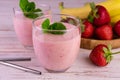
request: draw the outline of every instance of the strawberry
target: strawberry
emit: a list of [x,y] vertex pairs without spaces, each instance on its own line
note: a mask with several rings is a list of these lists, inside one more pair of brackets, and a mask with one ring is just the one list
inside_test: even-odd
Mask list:
[[107,65],[107,64],[111,62],[113,56],[111,55],[119,54],[120,52],[120,51],[113,53],[111,51],[112,48],[111,45],[108,46],[104,44],[98,44],[91,52],[89,56],[89,58],[95,65],[100,66],[102,67]]
[[87,20],[86,19],[83,23],[84,31],[82,33],[82,37],[85,38],[91,38],[92,37],[94,32],[94,28],[92,24]]
[[89,56],[90,59],[95,65],[100,66],[106,66],[112,59],[111,47],[107,47],[107,46],[103,44],[100,44],[96,46],[91,52]]
[[88,18],[94,25],[99,26],[106,24],[108,24],[110,21],[110,16],[107,10],[104,6],[98,5],[96,7],[94,3],[91,3],[90,5],[92,10],[91,11],[88,17]]
[[111,40],[113,37],[113,31],[111,25],[102,25],[104,26],[97,27],[95,30],[95,34],[98,39],[105,40]]
[[61,22],[69,23],[75,25],[77,24],[75,20],[73,18],[67,17],[64,19],[65,18],[61,19]]
[[117,22],[116,22],[113,28],[114,32],[120,37],[120,20]]

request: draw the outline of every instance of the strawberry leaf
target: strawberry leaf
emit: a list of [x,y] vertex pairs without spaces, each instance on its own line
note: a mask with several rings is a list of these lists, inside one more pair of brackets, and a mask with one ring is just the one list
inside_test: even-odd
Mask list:
[[103,49],[104,53],[108,53],[108,49],[105,47],[103,47]]
[[107,58],[106,61],[108,63],[112,60],[112,56],[110,55],[109,55],[105,58]]
[[108,48],[104,47],[103,46],[104,56],[106,58],[106,62],[109,63],[112,59],[111,46],[110,45],[108,46],[106,47]]
[[108,47],[109,51],[111,51],[112,47],[110,44],[106,47]]
[[90,6],[92,10],[94,10],[96,6],[94,2],[93,2],[89,4],[91,5]]
[[88,15],[88,21],[92,23],[93,23],[94,17],[92,15]]
[[82,34],[85,30],[85,25],[84,25],[82,20],[78,17],[76,18],[78,19],[80,23],[81,30]]
[[91,10],[88,16],[88,22],[89,20],[92,24],[94,20],[94,18],[96,18],[99,16],[97,15],[98,9],[96,7],[95,3],[93,2],[91,3],[90,4]]

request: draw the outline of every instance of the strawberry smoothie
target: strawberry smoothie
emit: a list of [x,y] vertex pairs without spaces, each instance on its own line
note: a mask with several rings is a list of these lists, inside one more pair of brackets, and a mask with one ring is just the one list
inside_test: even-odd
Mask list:
[[21,43],[25,46],[32,46],[33,45],[32,40],[32,19],[26,18],[23,14],[22,12],[18,11],[16,11],[15,14],[13,22],[14,22],[14,28],[19,40],[20,40]]
[[38,63],[46,69],[46,70],[56,72],[62,72],[68,69],[72,64],[75,60],[77,56],[79,50],[80,44],[80,38],[81,40],[80,35],[81,35],[78,27],[75,26],[67,23],[63,23],[66,27],[67,29],[65,33],[66,34],[58,35],[57,35],[49,33],[43,33],[41,28],[39,27],[41,26],[34,26],[33,35],[33,42],[34,46],[35,54],[36,55],[38,59]]
[[[34,20],[25,16],[24,15],[22,11],[18,8],[14,8],[14,13],[13,22],[15,31],[20,42],[26,47],[32,47],[33,46],[32,35],[32,21]],[[42,12],[35,12],[34,14],[40,15],[43,14],[48,14],[49,16],[50,12],[50,7],[46,5],[39,4],[39,6],[37,7],[41,8]],[[29,12],[28,13],[29,15]]]

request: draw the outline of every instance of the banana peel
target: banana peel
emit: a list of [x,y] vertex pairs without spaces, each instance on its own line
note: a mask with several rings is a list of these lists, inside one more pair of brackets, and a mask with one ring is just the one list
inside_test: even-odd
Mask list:
[[[61,15],[62,14],[68,14],[75,17],[79,17],[79,18],[83,19],[87,18],[89,13],[91,10],[90,5],[88,5],[88,3],[81,7],[73,8],[68,8],[64,7],[64,3],[62,1],[59,5]],[[95,4],[97,5],[101,5],[105,7],[108,11],[111,17],[115,16],[119,14],[120,14],[120,0],[108,0]]]

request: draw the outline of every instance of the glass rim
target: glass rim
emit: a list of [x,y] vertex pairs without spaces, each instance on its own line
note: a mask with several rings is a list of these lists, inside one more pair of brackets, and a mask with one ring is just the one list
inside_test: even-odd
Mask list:
[[[66,30],[47,30],[47,29],[42,29],[40,28],[34,24],[38,20],[40,19],[46,18],[46,16],[49,16],[49,15],[43,15],[37,18],[32,21],[33,28],[38,29],[38,30],[43,30],[43,31],[45,30],[46,31],[54,32],[54,31],[67,32],[67,31],[70,31],[76,29],[76,28],[80,28],[80,23],[79,20],[76,17],[73,17],[74,16],[68,15],[68,14],[57,14],[57,13],[52,13],[52,14],[50,14],[50,15],[63,15],[63,16],[66,16],[75,19],[76,22],[77,22],[77,25],[73,25],[73,24],[71,24],[72,25],[76,27],[74,27],[69,29],[66,29]],[[63,23],[65,23],[64,21]],[[70,23],[69,24],[70,24]]]
[[[43,13],[43,12],[51,10],[51,9],[50,5],[44,4],[40,4],[37,6],[46,7],[47,7],[49,8],[40,12],[33,12],[36,13]],[[19,8],[21,7],[13,7],[13,11],[15,14],[15,11],[18,11],[22,13],[34,13],[32,12],[24,12]],[[38,8],[39,8],[40,7],[38,7]]]

